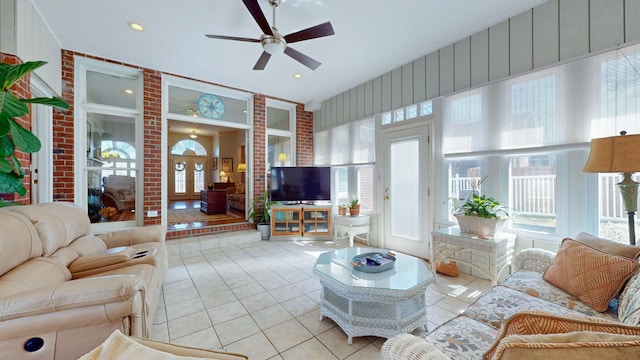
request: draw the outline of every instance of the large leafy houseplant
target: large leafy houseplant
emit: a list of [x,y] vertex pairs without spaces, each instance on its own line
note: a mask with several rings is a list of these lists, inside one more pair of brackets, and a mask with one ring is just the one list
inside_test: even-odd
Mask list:
[[257,221],[258,224],[269,224],[270,220],[271,205],[275,203],[269,199],[269,193],[266,189],[263,194],[262,198],[256,198],[251,200],[251,207],[249,210],[249,220],[253,221]]
[[[41,147],[41,142],[37,137],[13,119],[30,113],[27,104],[32,103],[48,105],[68,110],[69,105],[60,98],[33,98],[29,99],[19,98],[11,89],[16,83],[33,71],[47,63],[43,61],[34,61],[21,64],[14,64],[0,63],[0,81],[2,88],[0,95],[0,193],[10,194],[17,193],[22,196],[26,195],[27,191],[23,184],[24,172],[16,155],[18,150],[24,153],[33,153],[39,151]],[[0,207],[14,204],[0,199]]]

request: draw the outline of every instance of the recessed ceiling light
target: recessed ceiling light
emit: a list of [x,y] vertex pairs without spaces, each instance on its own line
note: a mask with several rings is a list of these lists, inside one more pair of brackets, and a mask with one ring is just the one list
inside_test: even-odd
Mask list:
[[141,25],[137,23],[131,21],[129,22],[128,23],[129,27],[133,29],[134,30],[139,31],[143,31],[144,29],[145,28]]
[[133,90],[131,89],[126,89],[123,91],[127,94],[133,94]]
[[302,74],[298,73],[296,73],[292,76],[297,79],[298,79],[302,78]]

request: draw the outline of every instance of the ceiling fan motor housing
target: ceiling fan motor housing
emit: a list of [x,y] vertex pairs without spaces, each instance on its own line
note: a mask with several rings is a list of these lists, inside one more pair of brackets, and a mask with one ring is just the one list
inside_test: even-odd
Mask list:
[[271,55],[275,55],[283,53],[287,46],[286,42],[281,35],[277,32],[275,28],[271,28],[273,29],[273,36],[262,34],[260,40],[264,50]]

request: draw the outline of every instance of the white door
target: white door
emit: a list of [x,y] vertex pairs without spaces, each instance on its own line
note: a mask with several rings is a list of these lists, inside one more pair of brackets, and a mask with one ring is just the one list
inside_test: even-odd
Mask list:
[[415,256],[429,259],[429,238],[433,220],[429,203],[429,170],[431,159],[431,153],[429,143],[430,126],[424,125],[407,129],[383,132],[384,156],[384,191],[385,247]]

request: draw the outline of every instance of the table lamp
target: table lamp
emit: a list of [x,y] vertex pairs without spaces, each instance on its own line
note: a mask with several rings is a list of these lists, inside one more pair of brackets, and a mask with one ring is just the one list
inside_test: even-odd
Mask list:
[[244,183],[244,174],[246,171],[246,164],[244,163],[239,163],[236,171],[241,173],[241,183]]
[[225,171],[221,171],[220,174],[220,181],[223,182],[228,182],[228,178],[226,173]]
[[593,173],[622,173],[624,179],[617,185],[622,197],[625,210],[628,214],[629,232],[629,240],[631,245],[635,245],[635,223],[634,216],[637,209],[638,187],[639,183],[631,179],[632,174],[640,170],[640,134],[630,135],[626,135],[626,131],[622,131],[619,136],[594,139],[591,142],[590,152],[589,157],[583,171]]

